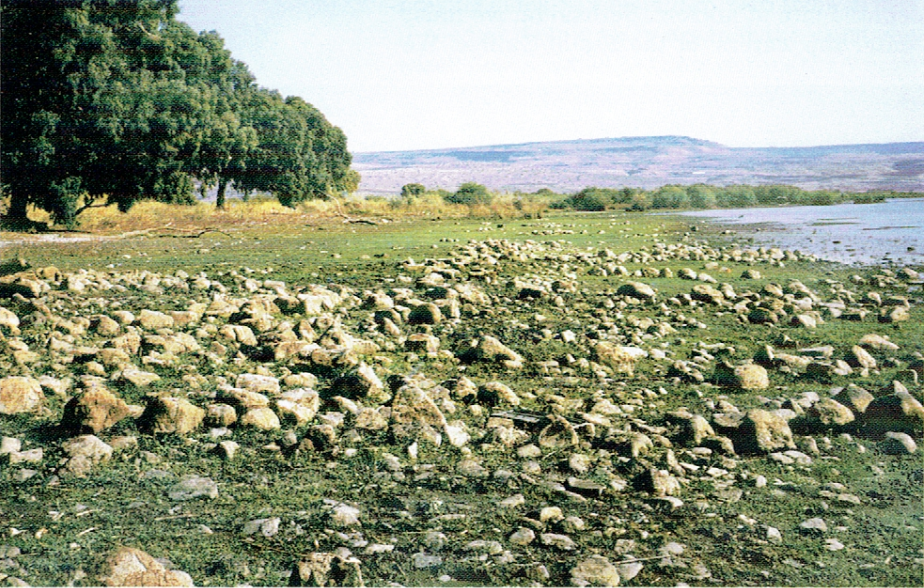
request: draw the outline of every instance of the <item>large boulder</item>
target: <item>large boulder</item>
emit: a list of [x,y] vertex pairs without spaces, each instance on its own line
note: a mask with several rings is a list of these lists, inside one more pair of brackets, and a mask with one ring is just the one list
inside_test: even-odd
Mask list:
[[600,341],[593,347],[598,361],[610,367],[617,373],[624,373],[630,375],[634,374],[634,368],[639,360],[648,356],[648,353],[643,349],[636,347],[615,345],[604,341]]
[[854,421],[856,417],[851,410],[846,406],[831,398],[824,398],[814,404],[808,409],[807,414],[809,418],[815,420],[823,428],[838,427],[842,427]]
[[858,368],[875,369],[877,365],[875,358],[861,346],[857,345],[852,347],[850,351],[845,356],[845,361],[852,367]]
[[442,412],[433,400],[425,391],[414,385],[404,385],[396,391],[391,407],[391,416],[393,421],[400,424],[414,424],[427,425],[440,429],[444,428],[447,424],[445,417]]
[[17,315],[12,311],[2,307],[0,307],[0,336],[4,333],[13,335],[17,335],[20,333],[19,329],[20,321]]
[[349,399],[368,399],[375,402],[385,403],[390,399],[391,395],[371,366],[361,362],[356,368],[337,378],[333,383],[331,390],[331,396],[342,396]]
[[187,434],[199,427],[206,415],[205,410],[194,405],[184,398],[174,397],[158,397],[150,400],[144,412],[139,419],[139,426],[144,430],[154,433],[175,433],[181,435]]
[[734,366],[727,362],[723,361],[717,364],[714,377],[716,383],[724,386],[741,390],[760,390],[768,388],[770,383],[768,373],[766,369],[760,365],[753,363],[748,363],[738,366]]
[[159,311],[144,309],[137,316],[136,321],[141,327],[147,330],[155,330],[173,327],[175,322],[171,316]]
[[911,433],[919,433],[924,427],[924,406],[908,392],[898,392],[877,398],[868,405],[861,421],[861,427],[867,434],[878,435],[888,431]]
[[35,379],[30,377],[10,376],[0,380],[0,414],[37,413],[45,403],[45,398],[40,383]]
[[765,454],[784,449],[795,449],[792,432],[787,421],[777,414],[761,409],[754,409],[748,411],[740,422],[737,428],[728,433],[731,438],[738,453],[758,453]]
[[297,426],[305,425],[315,417],[320,407],[320,397],[317,391],[310,388],[300,388],[283,392],[275,401],[276,411],[281,420],[291,422]]
[[715,432],[707,420],[702,416],[691,413],[687,410],[678,410],[667,415],[667,420],[675,426],[678,430],[675,439],[679,444],[687,446],[698,446],[706,439],[715,436]]
[[641,282],[632,281],[621,285],[617,290],[617,295],[622,295],[644,301],[653,300],[656,296],[655,290],[650,286]]
[[714,287],[708,284],[698,284],[692,287],[690,297],[695,300],[717,305],[721,305],[725,301],[725,297],[723,293]]
[[268,407],[254,408],[247,411],[238,421],[240,425],[254,427],[254,428],[267,431],[272,430],[277,430],[281,428],[281,424],[277,415]]
[[475,342],[471,347],[460,354],[460,358],[464,361],[475,361],[496,362],[501,364],[510,369],[514,369],[522,367],[524,360],[519,354],[508,347],[495,337],[486,335]]
[[89,433],[95,434],[111,427],[131,413],[130,407],[120,398],[107,389],[101,386],[93,386],[88,389],[78,393],[68,401],[64,408],[63,416],[60,425],[62,429],[78,434]]
[[130,586],[161,586],[165,587],[194,586],[192,578],[185,572],[167,569],[150,555],[139,549],[127,547],[121,547],[108,557],[106,563],[105,574],[99,578],[102,585],[115,587]]

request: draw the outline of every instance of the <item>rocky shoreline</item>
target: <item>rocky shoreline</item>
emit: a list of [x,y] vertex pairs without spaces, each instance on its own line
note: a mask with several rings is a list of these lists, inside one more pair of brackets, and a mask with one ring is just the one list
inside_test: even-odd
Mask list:
[[[8,585],[84,583],[112,585],[279,584],[324,586],[435,583],[605,586],[692,583],[781,584],[780,565],[803,580],[830,581],[812,562],[848,549],[851,558],[872,564],[858,578],[884,584],[908,578],[865,556],[864,526],[882,498],[868,481],[869,468],[890,482],[911,472],[903,491],[915,509],[901,534],[920,537],[920,448],[924,411],[921,402],[920,296],[908,290],[921,276],[913,269],[870,269],[844,277],[767,279],[815,258],[791,251],[710,244],[687,237],[630,251],[572,246],[562,241],[487,239],[458,244],[441,258],[381,262],[378,288],[356,287],[348,278],[325,284],[286,282],[247,268],[209,273],[28,269],[0,278],[0,398],[2,483],[13,491],[0,508],[8,528],[0,560],[0,581]],[[900,542],[891,546],[907,574],[920,576],[923,559]],[[780,503],[774,515],[757,512],[766,501]],[[172,541],[186,551],[164,552]],[[149,540],[150,526],[164,539]]]

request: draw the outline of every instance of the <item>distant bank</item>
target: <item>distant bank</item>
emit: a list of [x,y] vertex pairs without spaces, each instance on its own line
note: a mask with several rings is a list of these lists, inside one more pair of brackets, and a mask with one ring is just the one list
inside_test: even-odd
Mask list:
[[805,206],[774,208],[754,208],[694,211],[681,214],[685,216],[705,218],[718,222],[741,226],[740,233],[754,239],[757,244],[812,253],[824,259],[843,263],[888,265],[893,264],[924,266],[924,199],[897,199],[873,204],[843,204],[828,206]]
[[861,192],[870,190],[924,191],[924,142],[781,148],[734,148],[689,137],[663,136],[564,141],[418,151],[354,153],[353,167],[362,174],[360,193],[378,195],[395,195],[407,183],[420,183],[427,187],[454,190],[463,182],[471,181],[483,184],[493,191],[530,192],[545,188],[561,193],[572,193],[589,186],[618,188],[626,186],[653,189],[669,184],[755,185],[787,184],[810,190],[829,189]]

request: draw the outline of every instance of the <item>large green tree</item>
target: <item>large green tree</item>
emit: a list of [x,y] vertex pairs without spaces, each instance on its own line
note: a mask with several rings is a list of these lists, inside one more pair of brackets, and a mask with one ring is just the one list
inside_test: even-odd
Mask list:
[[70,224],[84,207],[116,203],[123,212],[142,197],[181,203],[194,202],[193,176],[206,186],[218,184],[220,207],[227,187],[233,181],[243,192],[258,189],[273,193],[286,205],[356,187],[358,176],[351,168],[344,134],[313,107],[299,98],[282,99],[278,93],[257,87],[245,65],[232,59],[217,33],[197,33],[176,19],[177,0],[30,0],[0,4],[3,58],[0,71],[3,192],[9,199],[8,220],[25,222],[29,203],[45,209],[58,221]]
[[201,92],[187,86],[185,73],[173,54],[176,40],[188,34],[175,19],[175,0],[37,0],[3,4],[2,123],[3,181],[10,196],[9,218],[24,219],[27,205],[32,202],[50,212],[57,220],[72,223],[80,205],[114,202],[124,211],[143,196],[178,201],[188,199],[192,183],[183,170],[183,157],[188,156],[188,140],[199,124]]

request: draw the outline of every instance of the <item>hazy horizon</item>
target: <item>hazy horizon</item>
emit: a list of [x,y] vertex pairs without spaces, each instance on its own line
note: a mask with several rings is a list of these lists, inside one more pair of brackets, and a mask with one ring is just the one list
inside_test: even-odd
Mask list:
[[351,152],[423,150],[621,137],[686,136],[734,147],[795,147],[923,141],[924,137],[924,2],[871,0],[754,3],[725,0],[707,4],[677,0],[607,2],[603,0],[476,0],[462,4],[444,1],[282,0],[180,0],[180,19],[197,30],[217,30],[236,59],[246,62],[262,86],[305,98],[346,132]]
[[557,143],[597,142],[631,140],[651,140],[673,138],[709,143],[732,149],[807,149],[833,147],[857,147],[867,145],[912,144],[924,144],[924,140],[850,143],[834,143],[811,145],[745,146],[733,146],[697,137],[690,137],[682,135],[655,135],[651,136],[596,137],[570,139],[559,139],[544,141],[521,141],[510,143],[503,143],[468,145],[461,145],[431,148],[407,149],[389,149],[369,151],[363,151],[353,150],[354,153],[378,153],[420,151],[439,151],[524,146],[538,144]]

